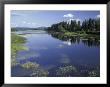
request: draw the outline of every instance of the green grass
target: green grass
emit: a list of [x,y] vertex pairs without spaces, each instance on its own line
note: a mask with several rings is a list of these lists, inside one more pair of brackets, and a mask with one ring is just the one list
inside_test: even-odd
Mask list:
[[86,36],[95,36],[99,37],[101,35],[94,34],[90,33],[92,34],[88,34],[84,31],[80,31],[74,32],[65,31],[67,32],[53,32],[53,34],[61,34],[61,35],[69,37],[74,36],[81,36],[79,37]]
[[18,44],[25,43],[26,39],[25,38],[13,33],[11,35],[11,43],[17,43]]
[[28,50],[28,48],[23,45],[26,41],[26,39],[25,38],[13,33],[11,33],[11,65],[14,66],[17,64],[16,59],[16,55],[17,51],[22,50]]
[[89,39],[91,38],[92,39],[96,38],[100,40],[100,35],[92,34],[88,34],[84,32],[80,31],[74,32],[67,32],[69,31],[63,33],[59,32],[55,32],[53,33],[53,37],[56,37],[60,39],[65,38],[77,37]]
[[99,37],[101,35],[93,34],[87,34],[86,32],[78,31],[76,32],[65,32],[64,35],[67,36],[80,36],[80,37],[84,36],[85,38],[85,36],[89,37],[87,36],[92,37],[92,36],[95,37],[93,36],[97,37],[95,36]]
[[65,32],[64,35],[67,36],[76,36],[78,34],[74,32]]

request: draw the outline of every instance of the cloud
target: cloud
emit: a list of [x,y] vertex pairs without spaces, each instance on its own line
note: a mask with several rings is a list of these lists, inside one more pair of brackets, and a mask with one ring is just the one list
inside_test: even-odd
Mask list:
[[100,18],[100,15],[95,16],[98,18]]
[[69,13],[70,14],[66,14],[62,17],[70,18],[73,18],[75,16],[73,14]]
[[18,24],[12,23],[11,22],[11,26],[14,27],[18,27]]
[[27,24],[32,24],[28,22]]
[[76,21],[76,22],[80,21],[81,22],[83,20],[79,19],[72,19],[74,18],[67,20],[67,23],[71,24],[71,21]]
[[21,22],[25,24],[26,22],[27,21],[23,21]]
[[15,24],[11,26],[18,27],[18,26],[19,25]]
[[36,23],[32,23],[32,26],[36,26]]
[[77,22],[82,20],[80,19],[70,19],[67,21],[76,21]]
[[74,19],[71,19],[67,20],[67,22],[70,22],[76,20]]
[[81,19],[76,19],[75,18],[76,22],[81,21]]
[[32,23],[28,22],[26,23],[27,25],[36,26],[37,24],[33,22]]
[[15,27],[18,27],[17,23],[16,25],[15,23]]
[[36,25],[36,23],[32,23],[32,25]]

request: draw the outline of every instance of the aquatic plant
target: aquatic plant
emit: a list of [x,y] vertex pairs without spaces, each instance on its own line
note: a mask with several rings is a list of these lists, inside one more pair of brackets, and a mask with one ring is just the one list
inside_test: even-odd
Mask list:
[[23,64],[21,64],[21,68],[22,67],[26,69],[38,68],[39,66],[39,64],[28,61],[29,62],[27,62]]
[[17,59],[12,58],[14,59],[11,59],[11,65],[12,67],[15,66],[19,64],[16,60]]
[[70,75],[77,72],[77,71],[75,67],[71,65],[69,66],[59,67],[57,71],[56,69],[57,74],[56,72],[57,77],[58,76],[72,76]]
[[89,73],[90,78],[91,77],[95,77],[99,76],[98,72],[95,70],[91,71]]
[[35,77],[45,77],[50,73],[48,71],[40,67],[39,64],[32,62],[29,61],[23,64],[20,64],[21,67],[25,69],[32,70],[32,72],[30,76]]
[[33,73],[29,76],[38,77],[44,77],[48,76],[49,72],[48,71],[44,69],[39,67],[39,68],[33,70]]

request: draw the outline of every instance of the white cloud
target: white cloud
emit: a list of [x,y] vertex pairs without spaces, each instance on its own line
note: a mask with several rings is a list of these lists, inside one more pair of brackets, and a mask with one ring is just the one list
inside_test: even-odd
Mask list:
[[28,22],[26,24],[30,26],[31,25],[32,26],[36,26],[37,24],[33,22],[32,23]]
[[16,25],[15,23],[15,27],[18,27],[17,23]]
[[32,24],[28,22],[27,24]]
[[95,16],[98,18],[100,18],[100,15]]
[[74,19],[71,19],[67,20],[67,22],[70,22],[76,20]]
[[67,20],[67,24],[68,22],[70,25],[71,21],[76,21],[76,22],[80,21],[81,23],[81,19],[72,19],[74,18]]
[[32,23],[32,26],[36,26],[36,23]]
[[62,17],[73,18],[74,16],[74,15],[70,13],[68,14],[66,14]]
[[25,21],[21,22],[25,24],[27,22]]
[[36,23],[32,23],[32,25],[36,25]]
[[81,19],[76,19],[75,18],[76,22],[81,21]]

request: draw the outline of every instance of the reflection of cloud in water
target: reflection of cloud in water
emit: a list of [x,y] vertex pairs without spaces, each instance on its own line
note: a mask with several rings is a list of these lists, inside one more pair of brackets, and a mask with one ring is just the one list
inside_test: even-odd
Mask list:
[[63,41],[63,44],[65,44],[69,46],[71,46],[72,42],[71,44],[71,39],[70,39],[66,41]]
[[70,63],[70,61],[69,56],[65,54],[61,54],[60,63]]
[[40,56],[40,54],[36,52],[30,52],[26,53],[22,55],[18,55],[17,58],[20,60],[22,60],[30,58],[34,58],[35,57],[36,58]]

